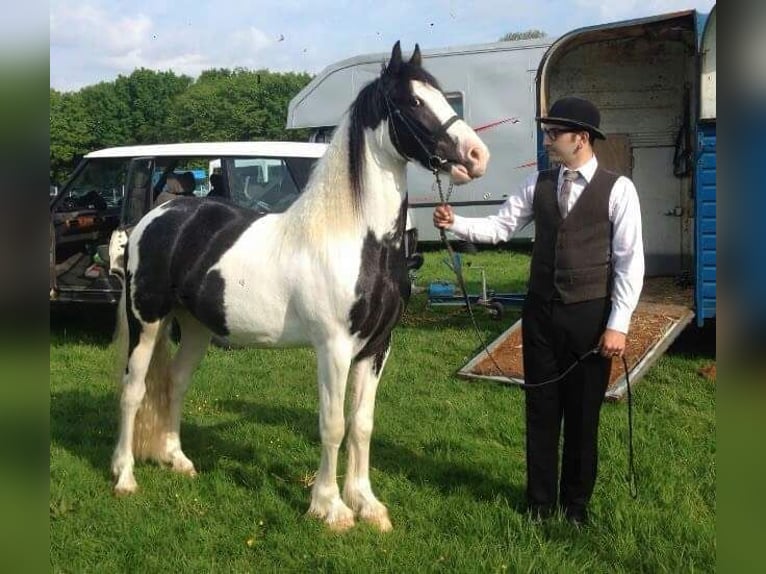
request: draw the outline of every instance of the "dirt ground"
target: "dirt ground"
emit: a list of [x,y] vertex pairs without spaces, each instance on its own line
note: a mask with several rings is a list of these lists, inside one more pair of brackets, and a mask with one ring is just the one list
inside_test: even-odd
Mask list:
[[[626,354],[628,366],[631,370],[663,336],[672,327],[673,323],[687,313],[693,302],[693,292],[691,288],[678,286],[672,278],[653,278],[645,281],[639,305],[633,315],[627,341]],[[522,359],[522,331],[520,326],[507,334],[492,352],[493,360],[482,351],[482,358],[470,372],[477,375],[500,376],[523,379],[524,375]],[[617,358],[613,359],[609,387],[611,388],[623,374],[622,361]],[[502,371],[498,371],[497,365]]]

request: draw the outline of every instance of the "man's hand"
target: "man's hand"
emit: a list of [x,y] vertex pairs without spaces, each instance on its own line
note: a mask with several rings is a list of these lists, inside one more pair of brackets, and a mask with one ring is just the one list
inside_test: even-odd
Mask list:
[[626,336],[624,333],[611,329],[607,328],[603,334],[599,342],[599,346],[601,353],[604,357],[621,357],[625,350],[626,340]]
[[446,204],[442,204],[437,206],[434,211],[433,218],[434,226],[441,229],[448,229],[454,222],[454,213],[452,207]]

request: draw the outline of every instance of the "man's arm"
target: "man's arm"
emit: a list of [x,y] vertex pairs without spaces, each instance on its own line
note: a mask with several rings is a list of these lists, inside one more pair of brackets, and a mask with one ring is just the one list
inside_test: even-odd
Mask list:
[[613,284],[612,297],[612,309],[607,324],[607,328],[601,340],[601,349],[604,356],[622,355],[625,348],[625,336],[628,332],[632,315],[638,303],[643,284],[644,270],[644,258],[640,204],[635,187],[629,179],[621,177],[615,184],[610,197],[610,219],[613,225],[612,246]]
[[533,218],[533,197],[537,178],[537,174],[533,174],[501,207],[496,215],[480,218],[469,218],[456,215],[450,206],[437,206],[434,212],[434,225],[439,228],[447,229],[462,239],[473,242],[494,244],[509,240],[515,232],[528,224]]

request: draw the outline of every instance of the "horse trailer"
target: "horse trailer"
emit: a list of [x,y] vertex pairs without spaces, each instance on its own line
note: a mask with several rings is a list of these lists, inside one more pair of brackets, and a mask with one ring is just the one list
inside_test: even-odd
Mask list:
[[[554,42],[543,57],[537,75],[537,112],[541,116],[555,100],[566,95],[578,95],[592,100],[601,111],[601,126],[607,134],[607,140],[597,142],[595,151],[601,165],[631,178],[636,185],[641,203],[647,278],[662,276],[693,284],[695,317],[699,326],[716,315],[716,39],[716,20],[714,7],[709,15],[691,10],[578,29],[565,34]],[[539,147],[539,169],[550,166],[545,150]]]
[[[479,217],[494,214],[512,191],[521,185],[536,168],[538,132],[535,120],[535,78],[539,62],[553,39],[547,38],[443,48],[422,51],[424,66],[439,81],[448,101],[460,118],[465,120],[481,137],[490,150],[493,158],[484,177],[470,185],[457,189],[450,202],[461,215]],[[388,54],[377,53],[358,56],[329,65],[290,101],[286,125],[288,129],[310,128],[310,141],[326,142],[361,88],[377,77]],[[433,175],[419,166],[410,165],[407,172],[410,210],[413,226],[417,228],[419,242],[439,242],[439,234],[432,224],[432,210],[439,202],[439,194],[435,188]],[[529,228],[516,235],[518,239],[529,240],[533,235],[533,230]]]

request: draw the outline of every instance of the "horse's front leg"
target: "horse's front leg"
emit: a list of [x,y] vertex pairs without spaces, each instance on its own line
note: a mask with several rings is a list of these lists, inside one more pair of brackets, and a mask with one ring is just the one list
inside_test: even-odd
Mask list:
[[352,346],[350,340],[332,340],[317,348],[318,378],[320,413],[319,421],[322,446],[319,472],[313,487],[309,514],[324,520],[333,530],[344,530],[354,525],[353,513],[341,499],[337,481],[337,463],[338,453],[344,434],[344,396],[352,355]]
[[358,514],[361,519],[370,523],[382,531],[390,531],[392,528],[387,509],[373,494],[369,477],[369,464],[370,444],[373,425],[375,399],[378,383],[390,349],[389,345],[377,355],[358,361],[352,370],[353,390],[353,403],[348,435],[348,465],[344,487],[343,497],[347,504]]

